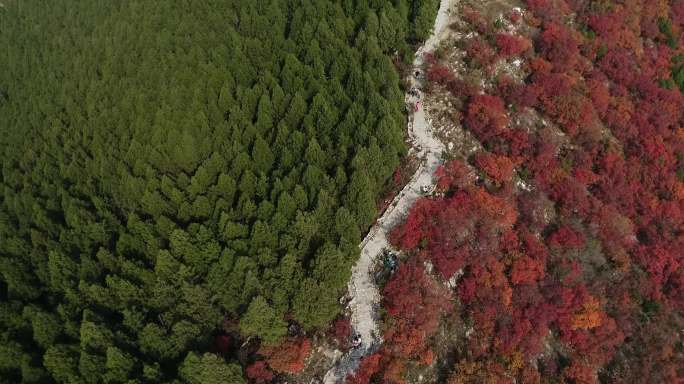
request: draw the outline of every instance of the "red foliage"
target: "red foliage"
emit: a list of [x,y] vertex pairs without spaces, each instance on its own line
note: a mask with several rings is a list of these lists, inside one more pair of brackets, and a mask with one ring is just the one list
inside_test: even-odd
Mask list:
[[514,172],[514,164],[508,157],[502,156],[497,156],[490,153],[483,152],[478,154],[475,158],[475,161],[478,167],[484,171],[496,184],[505,183],[510,181]]
[[385,333],[385,338],[391,346],[389,350],[393,356],[404,358],[417,357],[426,351],[426,341],[437,329],[441,313],[451,310],[450,296],[448,291],[427,275],[419,262],[411,262],[400,265],[383,290],[385,308],[394,320],[394,326]]
[[333,322],[331,331],[334,338],[340,346],[347,346],[351,335],[351,325],[350,321],[348,317],[339,317]]
[[472,265],[470,270],[464,280],[469,280],[477,282],[478,290],[470,293],[463,291],[461,293],[461,299],[464,303],[468,304],[475,300],[486,301],[494,301],[507,307],[511,304],[512,297],[511,296],[512,292],[505,274],[504,264],[491,257],[482,264],[476,264]]
[[680,267],[679,257],[675,256],[675,251],[664,245],[656,244],[650,245],[640,245],[634,251],[635,257],[637,261],[649,274],[650,285],[648,287],[648,296],[658,300],[663,300],[663,290],[664,286],[668,280]]
[[[607,4],[575,0],[528,0],[524,23],[541,29],[534,42],[540,57],[524,49],[522,41],[508,34],[485,34],[503,56],[522,55],[531,73],[522,84],[502,74],[493,89],[459,91],[460,79],[440,77],[452,94],[464,102],[463,124],[488,150],[475,156],[473,164],[495,182],[476,182],[472,169],[462,162],[449,162],[437,171],[439,198],[421,199],[393,233],[392,242],[409,252],[417,269],[420,260],[429,260],[442,278],[449,279],[460,269],[464,272],[456,288],[461,304],[453,315],[472,321],[473,328],[449,383],[501,381],[542,382],[550,377],[577,383],[596,383],[600,371],[609,382],[681,382],[684,356],[675,346],[684,325],[677,311],[684,309],[684,255],[684,183],[679,179],[684,165],[684,97],[678,89],[667,89],[658,80],[670,78],[672,58],[682,50],[667,47],[664,34],[658,30],[659,20],[671,20],[675,36],[679,36],[684,20],[684,2],[632,0]],[[374,380],[399,380],[407,359],[429,362],[429,336],[413,332],[416,322],[430,331],[439,319],[417,312],[409,301],[423,302],[424,277],[417,271],[403,271],[386,294],[390,325]],[[497,59],[483,36],[467,42],[472,67],[487,67]],[[482,14],[466,7],[462,15],[472,25],[487,30]],[[514,165],[526,185],[517,189],[511,183]],[[569,360],[561,362],[549,346]]]
[[480,33],[483,34],[487,32],[488,28],[487,26],[488,24],[486,20],[480,12],[468,6],[466,6],[461,10],[461,14],[464,20]]
[[627,252],[633,248],[636,244],[636,240],[633,223],[626,217],[620,214],[614,206],[610,205],[604,205],[598,213],[595,219],[598,223],[599,227],[598,237],[600,238],[605,250],[607,254],[622,272],[626,272],[631,262]]
[[516,381],[522,383],[537,384],[541,383],[541,376],[538,370],[526,364],[521,371],[520,378]]
[[397,168],[393,174],[393,178],[392,178],[395,185],[401,185],[402,179],[403,181],[403,176],[400,168]]
[[[621,47],[637,53],[640,49],[640,44],[638,37],[641,27],[639,17],[641,15],[645,16],[649,13],[648,9],[655,8],[651,6],[640,6],[636,4],[631,4],[627,7],[621,4],[614,6],[610,12],[603,12],[586,15],[587,24],[600,38],[601,43],[605,44],[608,48]],[[639,6],[640,12],[634,12],[633,6]],[[651,29],[648,22],[645,23],[646,30]],[[651,24],[652,27],[656,26]]]
[[594,109],[598,112],[599,116],[604,117],[609,106],[610,102],[610,93],[606,82],[598,79],[591,78],[586,81],[586,87],[593,104]]
[[616,321],[603,312],[598,315],[600,316],[599,325],[585,334],[584,343],[575,342],[573,345],[578,353],[590,357],[595,366],[602,366],[609,363],[616,351],[618,346],[622,345],[625,339],[625,336],[622,330],[618,329]]
[[351,323],[348,317],[337,317],[330,327],[329,334],[336,340],[338,344],[344,348],[348,348],[349,340],[351,336]]
[[353,374],[346,377],[345,382],[348,384],[369,384],[372,378],[380,369],[380,363],[383,356],[379,353],[375,353],[366,357],[362,360],[359,368]]
[[[395,358],[389,357],[385,363],[382,368],[382,376],[380,382],[386,383],[399,384],[404,384],[406,383],[403,377],[403,374],[406,367],[406,360],[402,358]],[[424,353],[428,353],[427,351]]]
[[251,365],[246,368],[246,374],[249,379],[258,384],[266,383],[270,382],[275,378],[274,374],[268,367],[265,361],[256,361]]
[[505,57],[517,56],[529,50],[532,46],[531,42],[523,37],[511,35],[506,33],[499,33],[495,35],[495,42],[499,52],[500,56]]
[[601,59],[598,64],[600,69],[614,82],[627,86],[631,86],[637,79],[639,70],[633,55],[629,50],[616,48],[614,49],[610,49]]
[[448,190],[452,190],[463,189],[474,184],[475,177],[474,173],[470,170],[466,164],[458,160],[452,160],[441,166],[437,170],[435,174],[438,180],[437,183],[437,190],[444,192]]
[[476,95],[470,102],[467,107],[465,118],[465,123],[468,128],[475,133],[479,140],[485,142],[494,137],[503,134],[509,122],[504,105],[503,100],[499,97],[487,95]]
[[527,8],[535,15],[546,21],[559,21],[570,12],[570,9],[564,0],[526,0]]
[[528,64],[533,73],[537,73],[547,75],[550,73],[553,67],[550,62],[542,58],[538,57],[535,57],[530,60]]
[[533,107],[537,105],[540,93],[539,87],[526,85],[520,85],[513,90],[510,94],[510,101],[516,104],[521,107]]
[[416,257],[405,263],[402,263],[383,289],[385,307],[390,317],[392,326],[387,329],[383,336],[385,343],[379,351],[365,358],[356,372],[346,378],[346,383],[363,384],[376,380],[389,383],[403,383],[403,373],[407,359],[412,359],[424,364],[431,364],[433,357],[427,343],[438,328],[441,315],[452,310],[450,291],[438,283],[425,272],[422,262]]
[[304,367],[304,362],[310,353],[311,347],[310,342],[308,338],[303,337],[286,340],[279,345],[274,347],[263,347],[259,350],[259,354],[264,355],[269,366],[276,371],[294,374],[300,372]]
[[583,234],[574,230],[570,227],[566,225],[559,227],[549,238],[548,242],[550,246],[563,249],[571,248],[572,249],[579,249],[584,246],[585,238]]
[[595,125],[598,117],[589,98],[581,94],[576,87],[577,79],[566,74],[537,72],[533,78],[534,82],[534,86],[538,87],[538,98],[541,104],[543,111],[555,119],[564,129],[569,135],[576,136],[580,128],[590,127]]
[[434,64],[429,67],[426,74],[426,77],[429,82],[441,84],[446,84],[450,80],[454,79],[454,76],[448,68],[442,65],[438,64]]
[[672,21],[676,26],[677,24],[680,28],[684,28],[684,0],[675,0],[672,5],[671,10],[672,17]]
[[436,207],[434,202],[430,200],[419,200],[411,208],[407,219],[404,225],[395,227],[390,236],[392,243],[401,248],[410,249],[417,247],[421,240],[427,237],[429,228],[425,225],[435,213]]
[[576,168],[573,172],[573,176],[575,180],[581,184],[586,185],[590,185],[595,183],[600,180],[600,176],[593,172],[589,170],[581,168]]
[[595,371],[590,366],[586,365],[574,360],[569,367],[565,368],[563,372],[565,378],[566,378],[577,384],[593,384],[598,383],[598,378]]
[[523,248],[527,255],[531,257],[536,260],[545,261],[548,257],[548,251],[546,247],[541,242],[539,239],[530,233],[523,233],[523,235],[521,236],[523,244]]
[[458,99],[463,100],[473,97],[478,94],[480,90],[479,86],[471,82],[461,79],[452,79],[447,82],[446,87],[450,94]]
[[644,55],[642,59],[647,62],[647,67],[641,71],[642,77],[648,77],[647,84],[654,85],[653,80],[670,78],[671,72],[673,57],[675,53],[668,45],[659,45],[654,47],[646,47],[644,50]]
[[523,159],[527,157],[531,148],[530,137],[528,133],[525,129],[517,128],[512,130],[505,132],[502,136],[505,141],[508,145],[508,149],[509,155],[513,158],[519,159]]
[[517,219],[517,212],[510,202],[500,197],[495,196],[487,192],[483,188],[478,188],[471,191],[471,195],[476,208],[479,212],[482,223],[487,229],[492,228],[511,228]]
[[473,38],[467,43],[466,48],[467,57],[471,60],[471,65],[483,67],[485,69],[496,62],[497,56],[495,51],[485,39],[479,36]]
[[[485,231],[510,229],[518,218],[513,206],[506,200],[491,194],[480,188],[468,187],[464,190],[457,190],[448,198],[433,200],[419,200],[411,210],[405,223],[395,228],[391,237],[393,243],[404,249],[414,249],[421,243],[425,246],[436,269],[443,277],[450,278],[471,256],[471,251],[467,242],[470,236],[476,236],[475,230]],[[441,185],[449,185],[461,177],[457,175],[466,169],[462,163],[455,162],[446,165],[449,170],[453,170],[456,174],[453,178],[446,170],[441,170]],[[489,247],[496,249],[507,242],[492,236],[489,246],[486,241],[481,241],[480,251]]]
[[534,259],[528,256],[523,256],[514,261],[512,267],[510,274],[512,284],[534,284],[543,279],[544,275],[544,265],[542,261]]
[[214,339],[214,343],[213,350],[218,353],[223,354],[227,354],[233,346],[233,340],[231,336],[226,334],[220,334]]
[[553,69],[558,72],[566,71],[576,67],[579,56],[579,39],[575,32],[560,24],[553,22],[544,25],[543,30],[538,39],[539,51],[547,60],[553,64]]
[[520,83],[507,74],[501,74],[497,79],[497,91],[502,97],[506,103],[511,103],[515,101],[515,97],[521,93],[523,88],[525,87],[524,83]]

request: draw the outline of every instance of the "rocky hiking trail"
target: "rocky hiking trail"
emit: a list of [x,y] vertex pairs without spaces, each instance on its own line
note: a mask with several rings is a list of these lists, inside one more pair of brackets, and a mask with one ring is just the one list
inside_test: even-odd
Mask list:
[[[373,268],[377,259],[386,248],[390,248],[388,237],[389,233],[394,226],[404,220],[413,204],[423,195],[426,188],[431,191],[436,183],[432,175],[441,164],[444,145],[434,135],[430,120],[426,115],[423,107],[412,113],[412,119],[408,125],[408,133],[412,146],[411,150],[416,153],[421,162],[419,167],[409,182],[395,198],[384,213],[377,221],[360,245],[362,255],[352,269],[352,273],[348,286],[348,294],[351,299],[348,304],[351,314],[352,334],[360,335],[361,343],[359,347],[351,349],[346,355],[342,356],[326,374],[323,380],[325,384],[342,383],[346,376],[356,369],[363,357],[374,352],[382,342],[378,322],[378,310],[380,306],[381,297],[373,278]],[[414,85],[421,92],[423,87],[421,81],[414,76],[417,70],[422,73],[424,54],[433,51],[439,44],[446,30],[450,9],[457,0],[441,0],[439,9],[431,36],[416,52],[409,83]],[[413,105],[416,100],[415,96],[406,94],[407,103]]]

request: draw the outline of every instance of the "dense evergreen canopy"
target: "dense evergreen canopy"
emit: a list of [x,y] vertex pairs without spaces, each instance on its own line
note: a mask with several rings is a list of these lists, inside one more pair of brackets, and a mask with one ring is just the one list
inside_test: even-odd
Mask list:
[[425,38],[436,12],[437,0],[350,0],[61,1],[3,0],[0,13],[0,147],[2,158],[0,204],[0,382],[165,382],[214,383],[243,381],[239,365],[206,352],[223,319],[239,319],[242,336],[257,336],[266,344],[279,342],[290,318],[309,330],[328,323],[339,311],[338,301],[358,252],[357,243],[375,217],[375,201],[403,153],[403,95],[394,63],[411,58],[408,42]]

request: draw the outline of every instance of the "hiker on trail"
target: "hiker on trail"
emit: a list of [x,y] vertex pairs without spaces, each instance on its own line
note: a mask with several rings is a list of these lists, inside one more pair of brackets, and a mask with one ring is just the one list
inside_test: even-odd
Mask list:
[[415,112],[416,112],[420,111],[421,103],[419,99],[415,104]]
[[396,270],[397,264],[397,258],[395,253],[390,250],[386,250],[383,252],[384,256],[383,265],[384,269],[392,273]]
[[352,347],[355,348],[359,347],[361,344],[361,338],[359,335],[355,335],[352,340]]
[[416,87],[412,87],[410,91],[410,95],[416,97],[416,98],[420,98],[420,92]]

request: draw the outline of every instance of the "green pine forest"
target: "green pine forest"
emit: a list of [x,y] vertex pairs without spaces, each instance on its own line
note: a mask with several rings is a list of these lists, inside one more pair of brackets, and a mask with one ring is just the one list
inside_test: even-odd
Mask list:
[[207,353],[216,333],[225,321],[238,322],[242,338],[257,337],[265,344],[277,344],[286,334],[289,321],[310,332],[326,326],[342,309],[338,302],[359,252],[358,243],[375,218],[376,202],[405,151],[405,116],[399,68],[412,60],[412,46],[428,35],[438,6],[438,0],[116,0],[3,0],[0,9],[0,151],[2,158],[0,193],[0,383],[243,383],[243,369],[236,360]]

